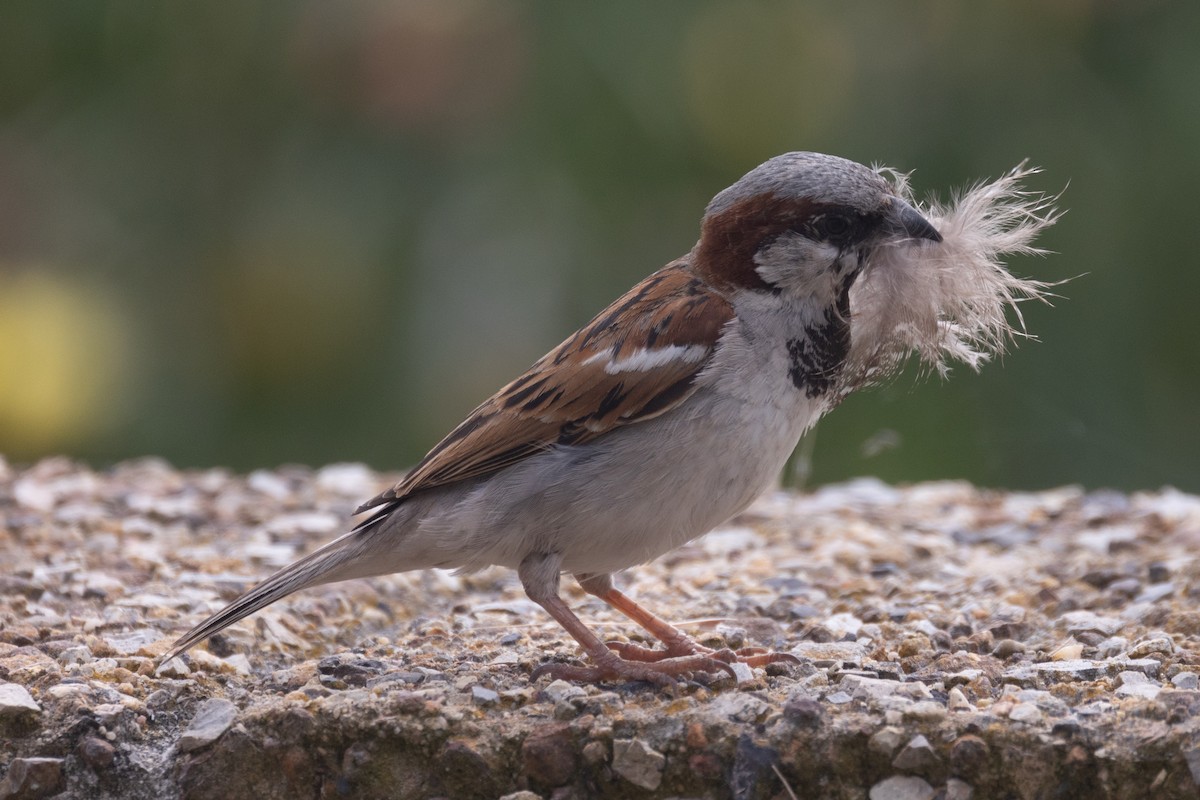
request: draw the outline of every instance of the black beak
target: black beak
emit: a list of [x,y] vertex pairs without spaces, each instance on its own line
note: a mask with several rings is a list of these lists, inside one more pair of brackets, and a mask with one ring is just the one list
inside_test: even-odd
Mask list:
[[927,219],[909,204],[897,198],[892,198],[892,204],[885,223],[887,232],[900,239],[927,240],[937,243],[942,241],[942,236]]

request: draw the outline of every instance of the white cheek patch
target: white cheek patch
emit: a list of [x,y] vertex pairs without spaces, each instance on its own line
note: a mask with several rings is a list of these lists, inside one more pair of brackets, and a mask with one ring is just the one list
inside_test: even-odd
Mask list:
[[814,241],[793,230],[780,235],[769,245],[759,250],[754,257],[757,272],[766,283],[801,295],[828,294],[832,285],[828,276],[839,256],[839,249],[828,243]]
[[[913,353],[925,367],[946,375],[953,360],[977,369],[992,356],[1003,352],[1015,337],[1026,335],[1018,304],[1030,298],[1045,301],[1053,284],[1015,277],[1002,263],[1005,256],[1043,253],[1033,243],[1038,234],[1057,220],[1056,198],[1029,192],[1019,183],[1037,170],[1022,165],[993,183],[974,187],[948,205],[930,204],[925,215],[943,237],[943,242],[909,241],[880,245],[850,292],[852,338],[846,372],[848,388],[881,381],[896,372]],[[916,206],[903,176],[891,175],[896,195]]]
[[691,364],[698,363],[706,357],[710,348],[705,345],[671,345],[658,348],[641,348],[621,358],[613,359],[611,351],[606,350],[588,357],[583,363],[588,364],[598,361],[606,361],[603,368],[607,374],[613,375],[629,372],[646,372],[668,364],[681,362]]

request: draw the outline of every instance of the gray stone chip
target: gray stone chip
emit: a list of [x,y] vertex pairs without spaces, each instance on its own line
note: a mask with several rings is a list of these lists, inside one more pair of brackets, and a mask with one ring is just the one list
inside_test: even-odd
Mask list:
[[212,698],[200,704],[191,722],[180,738],[179,747],[182,752],[191,752],[214,742],[231,726],[236,718],[238,709],[231,701],[220,698]]
[[661,783],[666,761],[665,756],[651,748],[639,739],[616,739],[613,743],[613,755],[612,768],[615,773],[636,786],[649,790],[656,790]]
[[42,709],[25,687],[17,684],[3,683],[0,686],[0,716],[15,716],[26,713],[40,713]]
[[933,787],[923,779],[913,776],[894,776],[881,781],[870,788],[869,795],[869,800],[931,800],[935,794]]

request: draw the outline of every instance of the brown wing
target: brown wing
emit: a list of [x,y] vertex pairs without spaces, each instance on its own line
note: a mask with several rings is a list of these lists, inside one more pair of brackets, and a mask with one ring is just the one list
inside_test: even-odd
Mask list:
[[722,328],[734,315],[728,302],[703,284],[690,270],[686,260],[679,260],[648,277],[479,407],[429,452],[397,485],[362,505],[358,511],[397,502],[413,492],[495,472],[552,446],[583,443],[619,426],[650,419],[683,402],[694,390],[693,379],[709,360]]

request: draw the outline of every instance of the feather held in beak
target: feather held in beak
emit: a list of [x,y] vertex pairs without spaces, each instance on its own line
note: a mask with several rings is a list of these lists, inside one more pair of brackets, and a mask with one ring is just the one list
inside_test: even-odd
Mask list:
[[897,372],[909,357],[915,355],[925,368],[946,375],[953,360],[977,369],[993,355],[1002,354],[1015,336],[1027,336],[1018,303],[1032,299],[1046,302],[1053,283],[1015,277],[1003,264],[1007,256],[1045,253],[1033,244],[1038,235],[1061,216],[1054,204],[1058,198],[1024,190],[1022,181],[1039,171],[1023,163],[994,182],[976,185],[945,205],[933,202],[922,208],[913,198],[906,176],[886,169],[879,171],[892,181],[896,197],[920,210],[942,236],[942,242],[895,239],[879,245],[849,295],[853,335],[847,361],[845,391],[881,382]]

